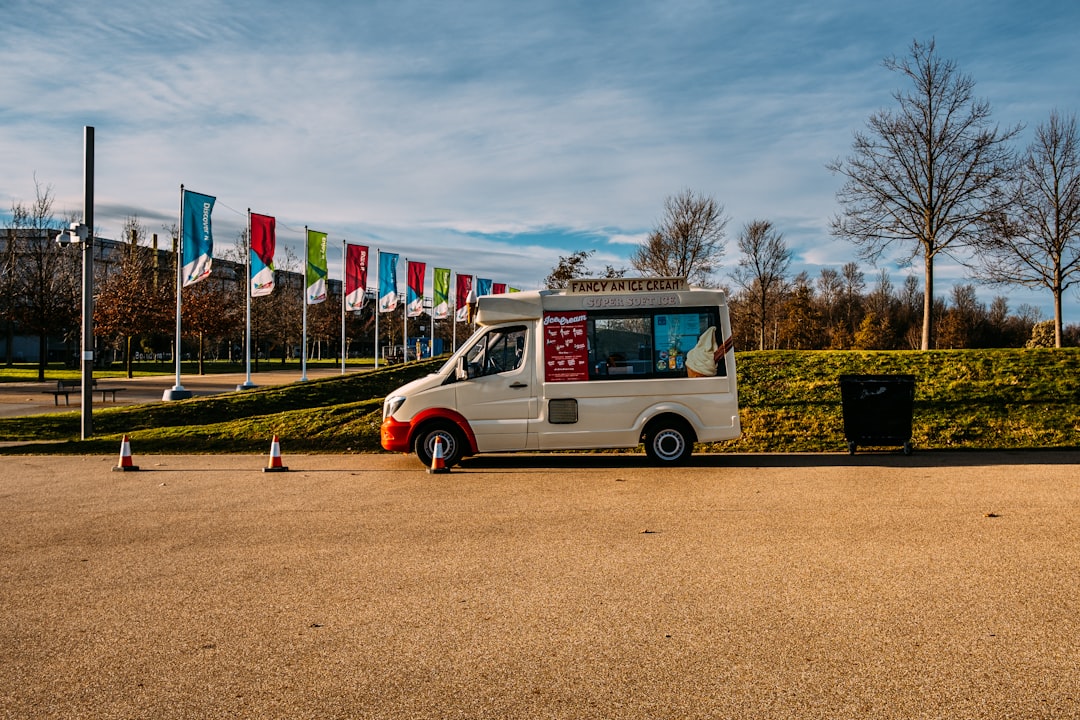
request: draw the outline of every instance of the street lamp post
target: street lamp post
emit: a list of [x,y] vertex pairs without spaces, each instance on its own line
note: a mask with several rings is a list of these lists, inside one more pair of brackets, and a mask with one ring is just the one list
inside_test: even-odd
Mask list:
[[92,394],[94,351],[93,316],[93,266],[94,174],[94,127],[84,126],[84,207],[82,223],[71,223],[68,229],[60,233],[56,239],[62,247],[74,242],[81,245],[83,254],[82,273],[82,341],[81,364],[81,438],[85,440],[93,434],[92,409]]

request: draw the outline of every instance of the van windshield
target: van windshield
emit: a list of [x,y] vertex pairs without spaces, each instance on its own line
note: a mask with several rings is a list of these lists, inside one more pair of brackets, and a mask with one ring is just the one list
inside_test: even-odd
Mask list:
[[526,346],[527,330],[526,326],[512,326],[495,329],[481,336],[465,354],[469,378],[508,372],[516,369],[522,365]]

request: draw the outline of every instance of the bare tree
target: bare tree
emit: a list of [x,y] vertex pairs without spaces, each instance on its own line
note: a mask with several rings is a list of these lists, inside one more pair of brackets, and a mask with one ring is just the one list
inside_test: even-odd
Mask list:
[[1054,347],[1062,347],[1062,296],[1067,289],[1080,282],[1080,136],[1075,115],[1064,117],[1053,111],[1048,122],[1037,127],[1034,140],[1022,157],[1016,179],[1011,188],[1011,204],[991,226],[978,262],[977,276],[992,283],[1015,285],[1048,289],[1052,294],[1054,306]]
[[1006,200],[1000,189],[1014,162],[1009,144],[1021,127],[1002,129],[990,124],[990,103],[973,97],[974,80],[958,71],[955,62],[937,57],[934,40],[926,44],[914,41],[908,58],[886,58],[885,67],[909,79],[914,89],[893,93],[898,109],[878,111],[869,117],[867,131],[855,133],[851,157],[828,164],[830,170],[847,178],[836,196],[844,211],[832,220],[832,233],[855,242],[864,257],[874,260],[893,244],[908,245],[907,261],[921,254],[924,260],[924,306],[921,348],[929,350],[933,325],[933,270],[935,258],[972,244],[986,218],[1002,210]]
[[895,296],[895,289],[887,269],[879,269],[876,285],[866,298],[866,306],[868,310],[874,312],[883,317],[893,315],[897,302]]
[[898,295],[899,306],[898,311],[898,331],[906,349],[918,349],[920,342],[920,336],[918,319],[921,314],[924,300],[924,293],[919,289],[919,279],[912,274],[905,277],[903,285]]
[[759,331],[759,350],[765,350],[767,311],[770,300],[783,285],[792,256],[781,234],[775,230],[771,222],[766,220],[755,220],[746,224],[738,240],[738,247],[742,255],[732,277],[736,284],[743,288],[754,299]]
[[[305,296],[305,278],[301,272],[302,260],[286,245],[283,255],[275,257],[275,289],[272,295],[261,298],[263,308],[271,319],[268,329],[263,338],[280,351],[280,364],[284,366],[293,349],[303,347],[302,319]],[[388,330],[400,329],[400,323],[389,322]]]
[[779,333],[782,343],[781,347],[803,350],[820,349],[824,344],[824,337],[821,311],[814,295],[813,284],[804,270],[793,279],[783,307]]
[[724,216],[724,207],[715,200],[687,189],[665,200],[665,217],[650,233],[645,243],[631,255],[630,261],[633,268],[642,273],[656,276],[685,277],[691,284],[706,287],[716,287],[716,282],[711,278],[721,265],[720,260],[725,250],[725,233],[729,218]]
[[954,349],[984,347],[987,328],[987,320],[988,314],[985,306],[977,300],[974,285],[962,284],[953,287],[951,294],[952,303],[948,306],[942,319],[939,346],[944,349]]
[[53,196],[51,187],[42,187],[35,179],[35,201],[30,205],[18,203],[12,205],[12,227],[16,231],[10,236],[17,245],[15,252],[16,270],[11,278],[10,289],[15,320],[24,330],[37,335],[39,342],[38,381],[45,381],[45,369],[49,359],[48,337],[53,334],[64,333],[69,341],[78,337],[79,289],[79,249],[61,249],[55,241],[56,232],[60,226],[53,214]]
[[864,298],[863,303],[865,312],[854,336],[854,347],[861,349],[893,349],[896,341],[896,309],[899,303],[894,294],[894,287],[887,269],[881,269],[878,274],[877,284]]
[[[205,359],[208,341],[218,341],[238,336],[242,331],[244,320],[243,298],[236,293],[236,285],[246,283],[242,269],[238,271],[241,277],[232,269],[215,264],[210,276],[181,290],[182,331],[189,336],[195,334],[197,342],[196,358],[198,365],[198,374],[205,374]],[[173,277],[175,278],[175,263],[179,261],[177,250],[179,246],[179,230],[176,224],[163,227],[171,235],[173,251]],[[182,340],[178,338],[175,350],[182,360],[184,356]],[[171,288],[175,294],[175,282]]]
[[96,335],[122,343],[127,377],[133,377],[133,339],[142,334],[167,332],[174,312],[172,286],[155,281],[156,271],[156,250],[139,245],[145,237],[145,229],[134,215],[125,220],[124,238],[130,242],[124,249],[117,271],[106,275],[99,280],[94,312]]
[[841,293],[840,302],[845,322],[834,339],[833,349],[847,349],[863,319],[865,299],[863,294],[866,286],[865,275],[856,262],[848,262],[841,267]]
[[[323,359],[323,347],[325,343],[330,357],[338,358],[338,352],[340,348],[341,314],[343,298],[339,292],[335,292],[328,288],[326,301],[308,306],[308,341],[311,345],[306,351],[309,360],[318,359]],[[395,319],[400,319],[400,313],[394,313]],[[415,341],[415,336],[409,334]]]
[[197,343],[198,375],[205,374],[206,341],[235,336],[243,321],[243,312],[229,286],[233,284],[219,272],[199,282],[182,289],[183,328],[187,333],[196,335]]
[[832,268],[822,268],[816,283],[817,295],[821,310],[825,335],[832,336],[835,332],[843,288],[843,285],[838,271]]
[[9,227],[6,233],[0,258],[0,322],[2,322],[5,341],[5,365],[11,367],[14,361],[15,307],[14,283],[17,270],[17,254],[18,234],[15,228]]
[[[549,289],[562,289],[568,286],[571,279],[594,276],[586,264],[588,258],[594,254],[596,250],[577,251],[568,256],[560,256],[558,264],[553,268],[551,272],[545,279],[545,286]],[[598,277],[607,278],[615,278],[624,277],[626,269],[618,269],[606,264],[604,272]]]

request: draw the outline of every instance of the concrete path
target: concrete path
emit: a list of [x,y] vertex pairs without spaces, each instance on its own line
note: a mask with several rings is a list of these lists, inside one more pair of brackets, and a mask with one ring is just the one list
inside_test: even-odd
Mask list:
[[[80,412],[81,397],[77,392],[70,395],[68,405],[61,396],[57,404],[52,395],[46,393],[56,388],[55,381],[42,383],[34,382],[0,383],[0,418],[58,412]],[[110,399],[103,401],[100,392],[93,394],[93,409],[162,401],[163,393],[175,385],[175,374],[155,376],[143,376],[132,378],[97,378],[101,387],[124,388],[116,396],[115,402]],[[246,373],[204,375],[186,374],[181,376],[182,385],[196,396],[235,392],[238,385],[244,384],[247,378]],[[264,371],[252,374],[252,383],[258,386],[282,385],[298,381],[302,375],[298,369]],[[341,376],[341,368],[320,368],[307,369],[308,380],[324,377]],[[361,372],[370,368],[347,367],[347,372]]]
[[258,456],[138,456],[139,472],[114,472],[111,457],[9,457],[0,472],[0,718],[472,718],[657,719],[1080,718],[1080,485],[1075,452],[731,456],[695,457],[691,467],[664,471],[644,466],[641,456],[517,456],[474,459],[448,475],[430,475],[409,455],[283,456],[288,473],[264,473]]

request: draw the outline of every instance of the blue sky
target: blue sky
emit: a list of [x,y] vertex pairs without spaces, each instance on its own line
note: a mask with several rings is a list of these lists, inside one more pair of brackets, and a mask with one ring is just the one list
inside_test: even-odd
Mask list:
[[[95,217],[99,234],[115,238],[128,215],[136,214],[151,233],[177,221],[180,185],[219,198],[213,217],[217,246],[232,246],[248,209],[278,217],[280,243],[300,255],[303,226],[331,234],[331,277],[339,277],[342,239],[526,289],[538,288],[561,254],[595,249],[591,267],[620,266],[662,215],[664,198],[688,188],[719,200],[730,218],[722,284],[738,262],[736,239],[744,223],[771,219],[795,253],[794,271],[817,272],[855,259],[853,246],[827,233],[840,180],[826,171],[826,162],[850,153],[852,134],[904,84],[881,64],[886,55],[905,56],[913,39],[936,39],[938,52],[972,76],[1002,126],[1024,122],[1023,145],[1052,109],[1079,113],[1080,6],[1058,0],[882,3],[853,0],[714,2],[699,0],[652,2],[361,1],[202,0],[197,2],[0,0],[0,226],[13,203],[33,200],[35,180],[54,189],[58,214],[82,208],[82,126],[93,125],[96,134]],[[939,296],[965,280],[963,268],[944,259],[937,266]],[[1049,298],[1015,290],[979,289],[983,299],[999,294],[1049,310]],[[1080,321],[1075,294],[1065,308],[1066,322]],[[897,285],[907,270],[882,259]],[[865,265],[869,282],[878,269]]]

